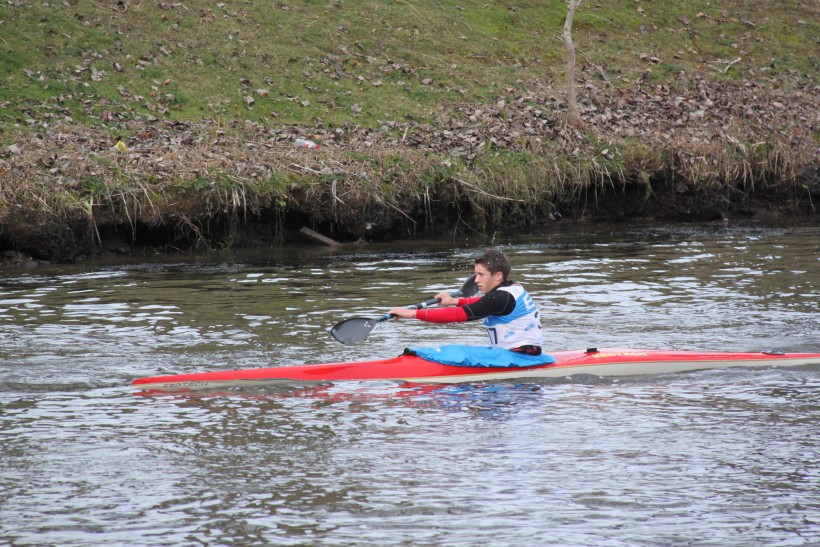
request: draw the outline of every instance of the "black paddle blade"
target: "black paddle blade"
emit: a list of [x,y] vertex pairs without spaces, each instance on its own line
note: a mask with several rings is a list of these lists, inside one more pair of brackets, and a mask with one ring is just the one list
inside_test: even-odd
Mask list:
[[471,297],[478,293],[478,287],[475,281],[476,274],[472,274],[471,276],[467,278],[462,286],[459,291],[461,296],[467,298]]
[[330,331],[333,337],[342,344],[349,345],[357,344],[363,341],[368,335],[374,327],[377,322],[371,318],[364,318],[360,317],[348,319],[337,324]]
[[[353,345],[362,342],[369,334],[377,323],[391,319],[394,316],[386,315],[376,318],[366,318],[362,317],[352,318],[341,322],[335,325],[330,331],[334,339],[345,345]],[[478,292],[478,288],[475,282],[475,274],[467,278],[460,289],[457,293],[451,293],[452,296],[469,297],[474,295]],[[419,309],[435,304],[441,301],[435,298],[409,307]]]

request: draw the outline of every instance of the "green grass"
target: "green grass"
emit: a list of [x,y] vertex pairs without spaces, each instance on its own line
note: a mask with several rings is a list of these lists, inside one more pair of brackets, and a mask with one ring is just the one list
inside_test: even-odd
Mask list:
[[[797,171],[814,160],[818,133],[810,122],[763,100],[753,106],[784,110],[771,128],[763,115],[732,116],[733,103],[702,113],[704,120],[726,120],[695,141],[683,129],[664,141],[664,119],[619,135],[596,133],[598,126],[566,129],[557,103],[564,99],[566,50],[562,36],[566,0],[525,0],[507,3],[472,0],[333,0],[181,2],[127,0],[123,3],[25,0],[0,3],[0,174],[26,172],[0,185],[0,219],[25,227],[35,218],[50,222],[80,216],[83,222],[178,223],[196,231],[214,215],[271,208],[361,231],[364,211],[383,227],[424,210],[425,224],[454,202],[465,206],[458,216],[476,229],[507,214],[524,225],[560,203],[620,182],[649,185],[652,179],[670,176],[712,187],[739,182],[743,189],[762,182],[795,181]],[[652,94],[697,98],[703,80],[731,103],[736,89],[787,104],[789,92],[799,90],[801,113],[809,102],[806,82],[817,81],[820,7],[815,0],[793,0],[776,4],[747,0],[584,0],[576,15],[573,36],[577,51],[580,97],[602,108],[631,99],[635,115],[651,106]],[[372,147],[359,140],[294,159],[295,149],[283,143],[258,142],[265,129],[301,124],[307,133],[342,127],[347,137],[364,128],[394,127],[392,137],[420,134],[436,152],[368,137]],[[560,130],[549,138],[522,137],[504,145],[493,145],[488,132],[494,121],[522,115],[526,106],[544,112],[537,120]],[[457,140],[437,141],[443,128],[458,136],[463,125],[481,135],[483,150],[472,156],[460,155]],[[192,137],[188,144],[171,147],[163,134],[172,124],[155,123],[152,118],[193,123],[180,132]],[[162,155],[165,163],[156,167],[110,149],[120,135],[144,162]],[[251,164],[263,167],[250,175],[239,167]],[[498,113],[467,119],[474,110]],[[434,128],[429,133],[407,121]],[[4,146],[21,143],[15,154]]]
[[[280,3],[232,0],[216,3],[126,2],[125,10],[112,3],[69,1],[0,4],[0,119],[24,124],[39,110],[62,108],[81,123],[93,124],[107,100],[139,114],[158,114],[147,107],[155,88],[174,97],[160,115],[172,119],[196,121],[205,118],[303,124],[315,123],[376,125],[378,120],[431,119],[431,113],[454,102],[487,102],[511,87],[518,89],[536,82],[563,82],[564,45],[560,37],[567,6],[563,0],[490,3],[483,1],[351,0]],[[818,74],[817,37],[820,32],[820,8],[811,1],[785,2],[770,10],[759,2],[736,0],[718,3],[702,0],[679,2],[617,0],[582,2],[575,19],[574,34],[581,64],[592,63],[609,77],[632,81],[649,69],[653,81],[673,80],[680,72],[728,78]],[[722,77],[711,63],[738,57],[744,60]],[[660,67],[640,59],[641,52],[661,59]],[[119,88],[144,99],[126,101]],[[268,97],[256,95],[256,89],[269,89]],[[244,99],[250,95],[256,101],[250,108]]]

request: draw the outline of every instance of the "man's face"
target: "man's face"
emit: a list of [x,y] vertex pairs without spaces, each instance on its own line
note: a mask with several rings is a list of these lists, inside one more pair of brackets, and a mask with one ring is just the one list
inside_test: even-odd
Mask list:
[[487,293],[502,283],[503,275],[500,271],[493,274],[482,264],[475,264],[474,270],[476,274],[475,280],[480,292],[485,294]]

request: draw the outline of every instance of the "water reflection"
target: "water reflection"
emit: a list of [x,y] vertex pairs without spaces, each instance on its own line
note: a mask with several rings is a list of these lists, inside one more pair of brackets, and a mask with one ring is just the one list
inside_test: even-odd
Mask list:
[[[408,408],[438,410],[465,414],[474,417],[503,420],[505,416],[525,408],[527,401],[538,401],[545,395],[544,388],[547,383],[537,381],[518,383],[499,382],[490,384],[470,383],[451,385],[385,381],[351,381],[335,383],[307,383],[266,387],[245,387],[239,388],[172,392],[147,390],[134,392],[135,397],[167,398],[182,406],[199,406],[224,411],[223,403],[229,408],[233,399],[252,401],[256,407],[267,410],[282,410],[282,405],[276,406],[273,402],[300,399],[310,403],[313,409],[324,409],[340,406],[347,412],[366,412],[374,408],[403,406]],[[549,380],[550,385],[570,381],[578,382],[582,378],[576,377],[571,380],[563,379]],[[588,381],[599,383],[609,380],[589,376]]]

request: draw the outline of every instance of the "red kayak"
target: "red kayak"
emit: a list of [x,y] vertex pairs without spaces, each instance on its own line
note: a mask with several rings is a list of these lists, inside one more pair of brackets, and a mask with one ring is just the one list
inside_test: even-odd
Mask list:
[[481,382],[533,378],[549,378],[585,374],[601,376],[623,376],[680,372],[712,368],[794,366],[820,364],[820,353],[797,353],[757,352],[741,353],[608,348],[560,351],[550,353],[555,359],[555,363],[528,367],[477,367],[446,365],[427,360],[414,355],[405,355],[388,359],[357,362],[320,364],[159,376],[134,380],[132,387],[141,390],[174,391],[285,383],[328,382],[356,380],[390,380],[423,383],[451,384],[465,382]]

